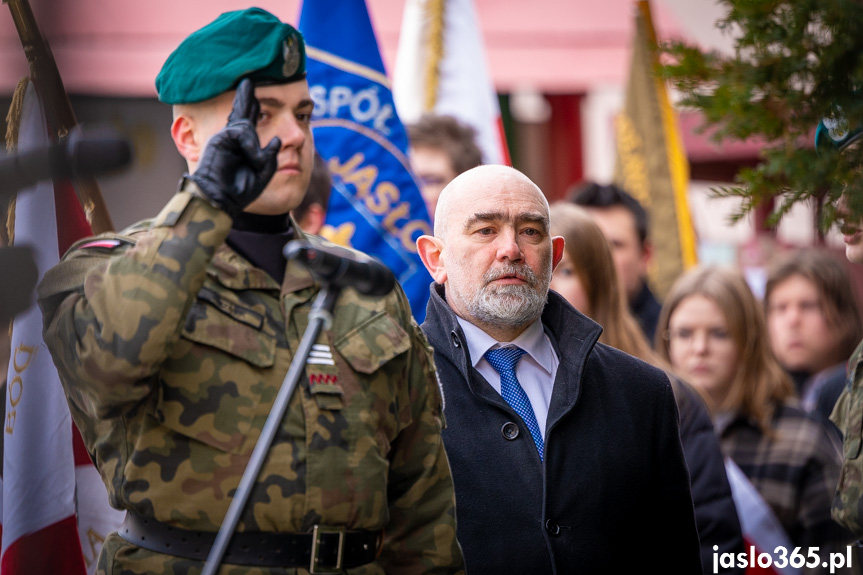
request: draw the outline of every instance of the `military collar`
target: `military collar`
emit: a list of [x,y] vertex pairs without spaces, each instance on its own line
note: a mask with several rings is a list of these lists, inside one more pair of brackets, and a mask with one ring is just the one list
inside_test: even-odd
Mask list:
[[[259,289],[280,290],[289,293],[316,286],[314,279],[308,270],[304,266],[293,261],[288,261],[281,286],[265,271],[255,266],[226,243],[222,243],[216,250],[208,274],[225,287],[235,290],[244,289]],[[299,227],[291,216],[291,221],[296,239],[306,239],[307,235]]]

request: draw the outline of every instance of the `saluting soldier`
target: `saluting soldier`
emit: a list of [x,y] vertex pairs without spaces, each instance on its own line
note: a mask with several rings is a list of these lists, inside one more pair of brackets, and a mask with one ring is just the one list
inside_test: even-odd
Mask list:
[[[830,418],[843,435],[843,462],[831,512],[833,519],[851,531],[857,538],[857,558],[863,559],[860,541],[863,537],[863,445],[863,340],[849,358],[844,389],[834,407]],[[851,162],[859,158],[859,148],[863,142],[863,130],[858,126],[850,129],[847,121],[841,118],[830,117],[822,121],[817,128],[815,139],[816,150],[832,147]],[[846,196],[852,193],[859,193],[859,189],[847,190],[838,202],[838,227],[843,236],[846,258],[853,264],[863,264],[863,220],[859,214],[851,211],[848,203],[855,203]]]
[[[45,319],[44,336],[59,371],[74,420],[107,487],[112,505],[128,512],[122,528],[107,538],[99,558],[99,574],[199,574],[303,333],[318,286],[305,269],[281,256],[285,242],[306,237],[287,214],[302,201],[312,172],[314,151],[310,120],[313,108],[305,75],[305,49],[301,33],[268,12],[253,8],[226,13],[185,39],[166,61],[156,81],[160,100],[175,107],[171,134],[189,169],[176,194],[157,217],[120,232],[78,242],[41,284],[39,296]],[[462,569],[462,555],[457,542],[452,479],[441,441],[442,403],[430,349],[411,316],[408,301],[399,287],[385,297],[368,297],[346,288],[337,303],[332,327],[320,335],[226,553],[221,574],[276,575],[311,572],[384,573],[453,573]]]

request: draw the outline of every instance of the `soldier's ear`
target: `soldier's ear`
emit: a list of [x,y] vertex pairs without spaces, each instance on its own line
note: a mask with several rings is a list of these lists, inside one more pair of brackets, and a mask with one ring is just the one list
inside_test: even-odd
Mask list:
[[444,263],[443,253],[443,243],[440,239],[427,235],[421,235],[416,241],[418,253],[424,265],[436,283],[443,285],[446,282],[447,276]]
[[171,135],[177,149],[189,165],[189,172],[193,171],[193,167],[198,164],[203,147],[199,141],[194,124],[194,120],[188,115],[181,112],[176,113],[171,128]]

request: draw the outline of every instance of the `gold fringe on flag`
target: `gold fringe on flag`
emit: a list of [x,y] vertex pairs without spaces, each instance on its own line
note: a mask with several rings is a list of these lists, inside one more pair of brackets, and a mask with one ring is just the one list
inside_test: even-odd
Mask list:
[[425,51],[426,55],[425,64],[425,88],[423,108],[424,112],[431,112],[436,105],[440,76],[439,66],[444,54],[444,34],[445,0],[426,0],[426,17],[430,22],[428,35],[426,39],[427,46]]
[[[17,150],[21,115],[23,110],[25,94],[30,81],[29,77],[23,77],[19,81],[14,92],[9,110],[6,119],[7,126],[6,135],[6,147],[7,153],[12,153]],[[6,223],[7,245],[14,245],[14,227],[15,203],[17,195],[13,193],[6,208]]]
[[[689,182],[689,168],[688,161],[677,125],[677,121],[667,91],[664,80],[657,76],[655,80],[657,93],[662,119],[663,129],[666,139],[666,149],[674,196],[674,204],[676,209],[681,258],[685,269],[689,269],[697,265],[697,243],[688,202],[687,194]],[[638,4],[646,26],[653,54],[654,65],[658,65],[658,57],[655,50],[658,44],[649,4],[647,0],[643,0]]]
[[659,298],[663,298],[676,279],[686,270],[697,264],[697,241],[689,209],[687,196],[689,180],[688,161],[664,80],[655,74],[658,63],[657,41],[648,0],[641,0],[635,3],[635,26],[630,69],[623,109],[615,121],[617,156],[614,181],[641,202],[649,215],[649,235],[654,249],[648,274],[649,283]]

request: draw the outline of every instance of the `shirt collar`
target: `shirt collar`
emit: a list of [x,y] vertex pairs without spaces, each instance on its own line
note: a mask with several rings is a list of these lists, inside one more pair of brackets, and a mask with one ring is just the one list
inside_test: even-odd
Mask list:
[[479,362],[483,360],[485,354],[489,349],[510,345],[514,345],[522,349],[534,359],[548,374],[552,374],[554,349],[548,340],[540,319],[538,319],[531,324],[512,342],[499,342],[475,325],[460,317],[456,316],[458,322],[464,332],[473,367],[476,368]]

